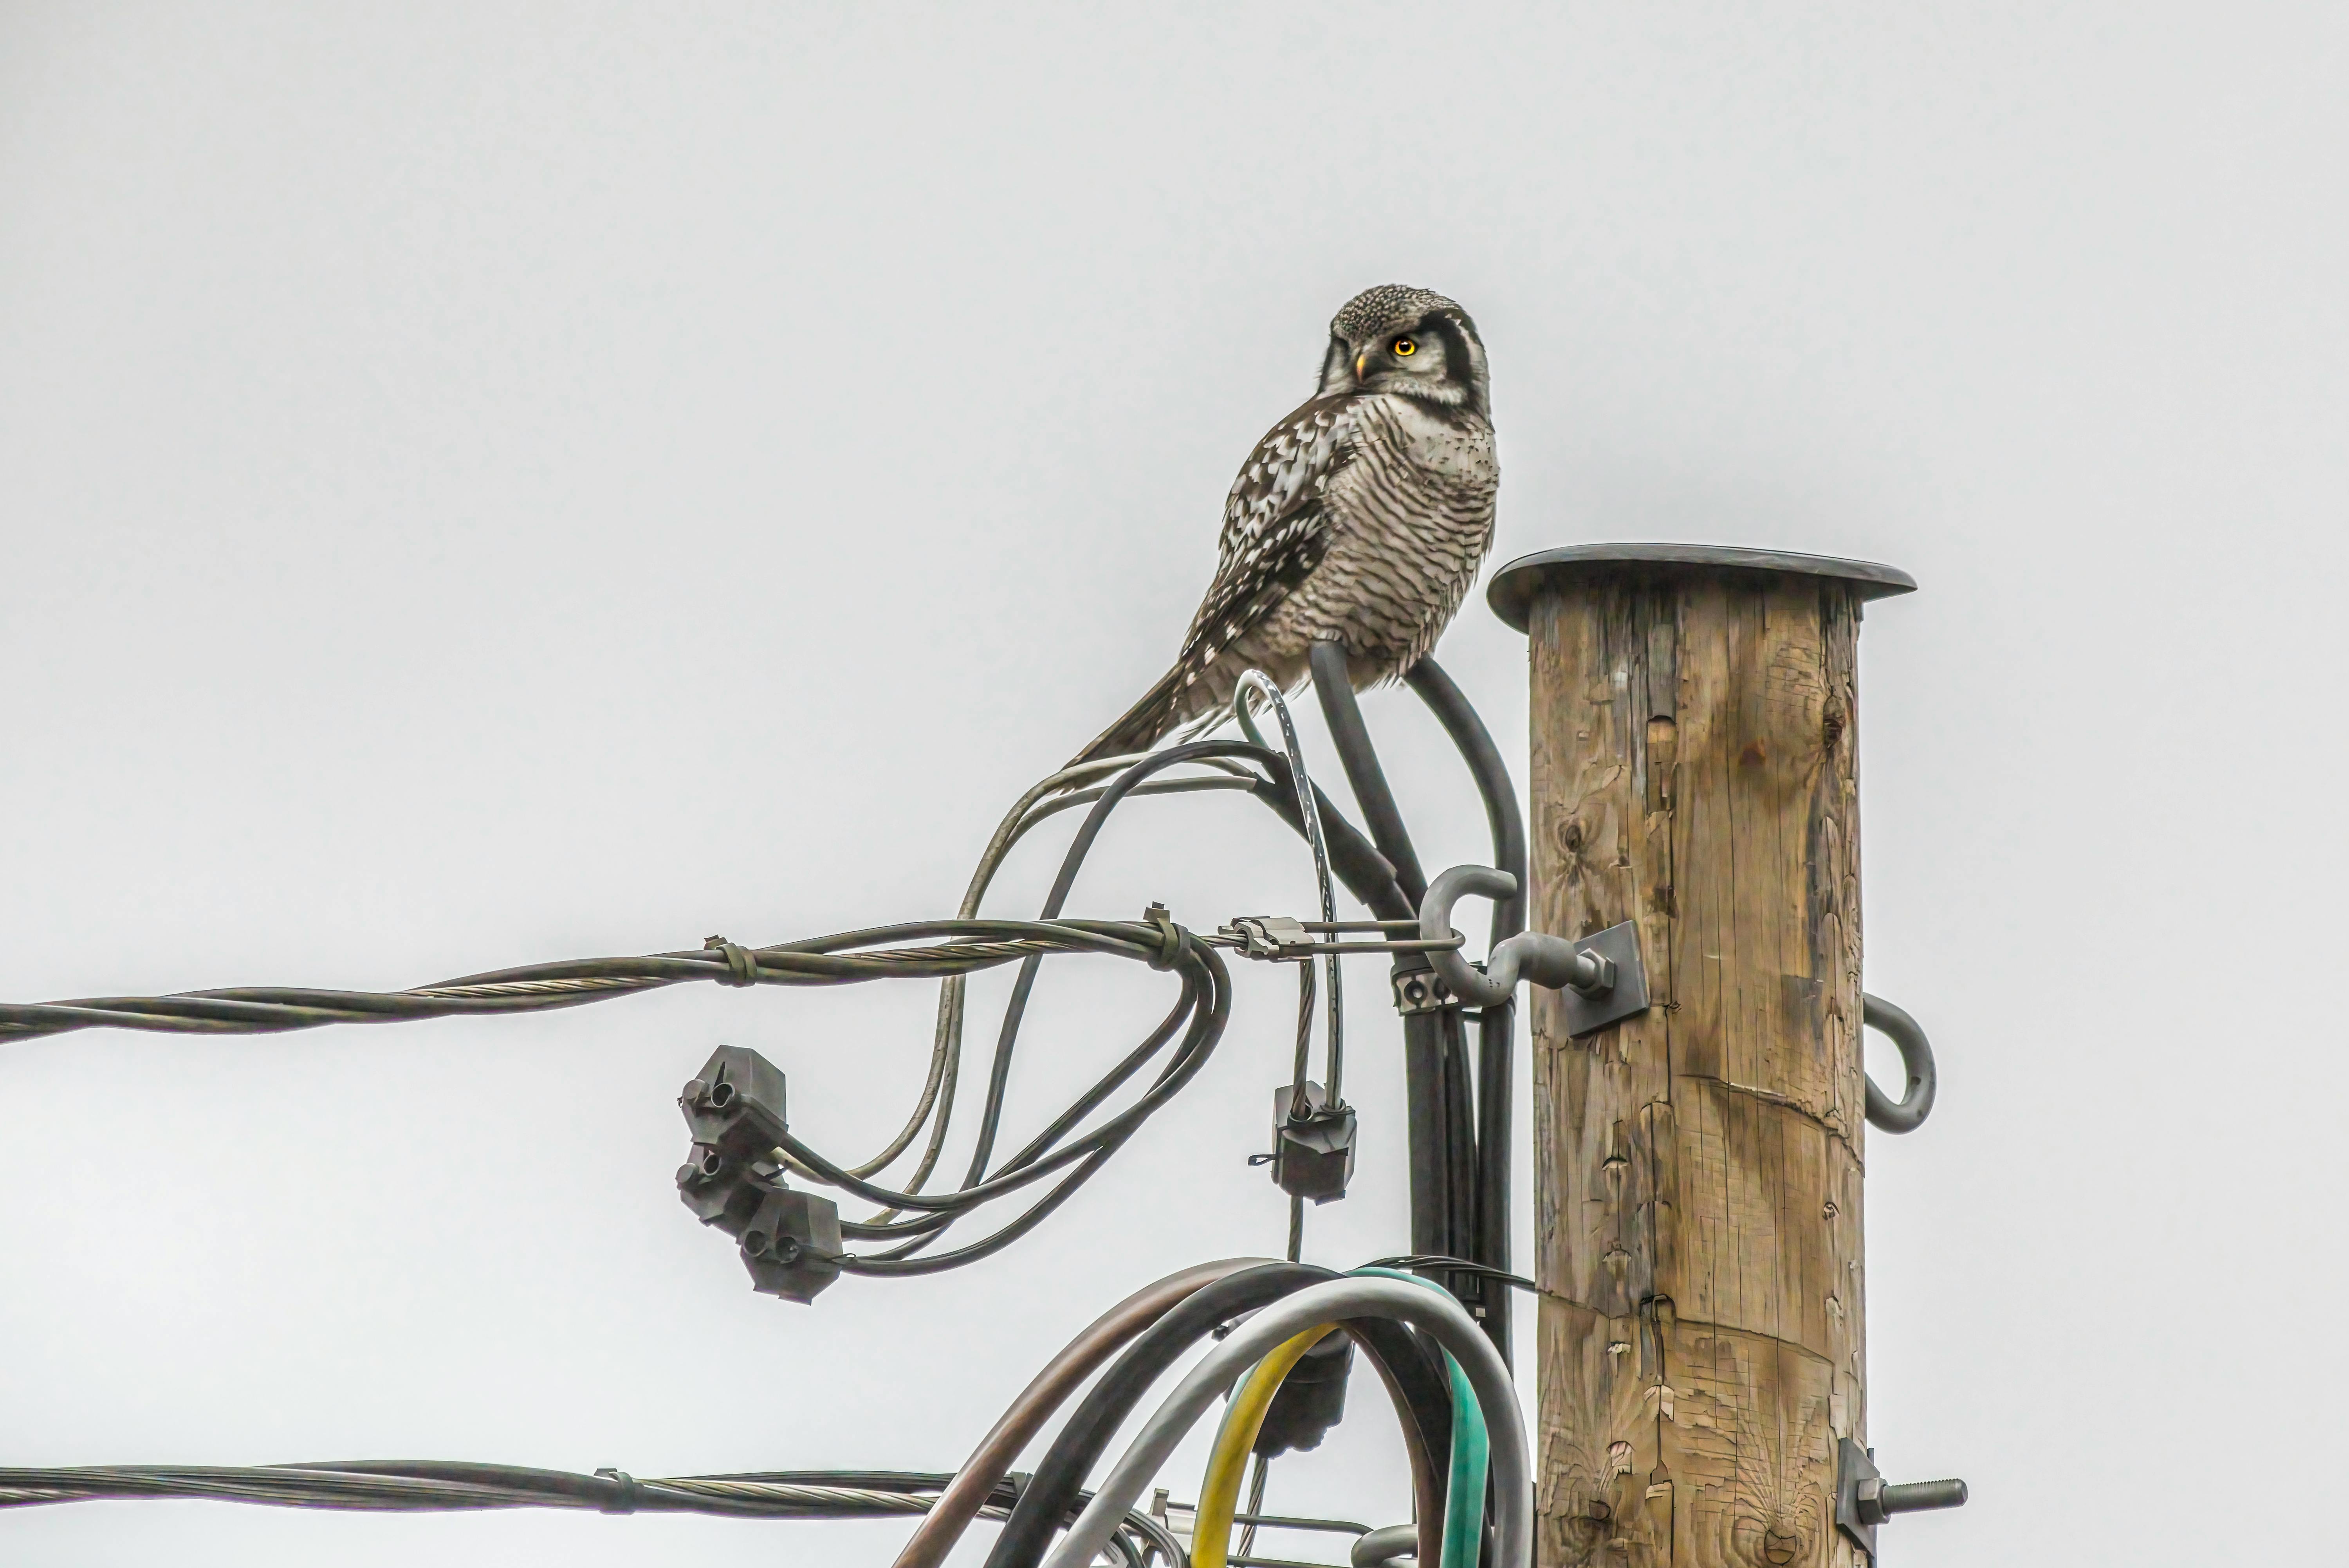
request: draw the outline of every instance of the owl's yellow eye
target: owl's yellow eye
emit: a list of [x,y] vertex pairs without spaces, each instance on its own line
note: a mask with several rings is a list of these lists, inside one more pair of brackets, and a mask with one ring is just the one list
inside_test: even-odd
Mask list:
[[1413,339],[1406,337],[1395,339],[1392,347],[1392,351],[1397,358],[1407,358],[1416,353],[1416,344]]

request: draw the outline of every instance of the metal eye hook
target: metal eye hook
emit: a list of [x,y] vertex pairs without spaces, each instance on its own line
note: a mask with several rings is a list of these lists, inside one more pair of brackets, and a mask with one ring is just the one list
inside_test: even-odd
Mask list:
[[1906,1011],[1878,996],[1863,993],[1863,1024],[1886,1035],[1899,1049],[1907,1075],[1905,1093],[1897,1102],[1884,1093],[1871,1078],[1866,1084],[1866,1121],[1886,1133],[1899,1135],[1914,1131],[1932,1111],[1937,1086],[1937,1072],[1932,1050],[1922,1028]]

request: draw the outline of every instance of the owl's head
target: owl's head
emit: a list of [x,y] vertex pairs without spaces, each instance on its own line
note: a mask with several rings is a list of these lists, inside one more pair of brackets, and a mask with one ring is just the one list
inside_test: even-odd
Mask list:
[[1472,319],[1455,301],[1427,290],[1397,284],[1369,288],[1344,306],[1331,322],[1330,341],[1322,369],[1321,392],[1326,396],[1358,390],[1393,393],[1481,414],[1489,413],[1487,367],[1484,347]]

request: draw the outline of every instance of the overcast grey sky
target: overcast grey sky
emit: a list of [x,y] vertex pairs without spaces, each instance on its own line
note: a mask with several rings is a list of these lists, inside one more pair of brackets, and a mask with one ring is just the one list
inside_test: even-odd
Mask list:
[[[1933,1124],[1869,1151],[1871,1436],[1894,1476],[1967,1476],[1971,1506],[1887,1527],[1896,1563],[2305,1562],[2330,1556],[2346,1376],[2323,1346],[2344,1288],[2340,680],[2349,451],[2344,13],[2337,5],[2013,5],[1080,7],[98,5],[0,7],[0,499],[10,590],[0,623],[0,994],[13,1001],[254,982],[388,987],[534,960],[792,937],[950,911],[1001,808],[1114,716],[1166,661],[1210,570],[1220,498],[1249,441],[1310,389],[1330,311],[1367,284],[1408,280],[1461,298],[1489,342],[1505,471],[1495,560],[1570,541],[1659,538],[1757,544],[1897,563],[1923,588],[1871,614],[1861,652],[1868,982],[1933,1030],[1944,1074]],[[721,1039],[787,1067],[795,1128],[832,1150],[877,1147],[911,1104],[927,1049],[928,989],[674,993],[543,1016],[204,1043],[95,1032],[0,1050],[0,1463],[456,1457],[641,1473],[843,1465],[948,1469],[1065,1336],[1129,1289],[1190,1261],[1280,1247],[1279,1195],[1246,1164],[1285,1059],[1286,977],[1253,972],[1208,1072],[1060,1217],[998,1261],[931,1281],[842,1282],[811,1309],[753,1295],[729,1247],[676,1203],[677,1086]],[[669,1563],[720,1550],[818,1566],[885,1562],[905,1528],[558,1515],[413,1519],[112,1503],[0,1514],[8,1563]],[[1140,805],[1085,873],[1075,908],[1121,918],[1157,897],[1194,925],[1308,901],[1309,868],[1264,813],[1223,797]],[[1354,1195],[1312,1216],[1307,1256],[1342,1265],[1403,1240],[1399,1033],[1363,969],[1348,1082],[1365,1125]],[[1152,979],[1062,966],[1040,987],[1014,1130],[1161,1005]],[[1431,863],[1482,857],[1480,814],[1415,701],[1367,701]],[[1381,1416],[1275,1472],[1278,1506],[1399,1518],[1402,1467]],[[1477,591],[1441,653],[1521,761],[1524,651]],[[1033,908],[1059,837],[1017,859],[997,909]]]

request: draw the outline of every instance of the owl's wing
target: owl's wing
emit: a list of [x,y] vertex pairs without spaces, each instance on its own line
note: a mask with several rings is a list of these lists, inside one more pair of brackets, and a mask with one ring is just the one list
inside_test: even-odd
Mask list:
[[1244,466],[1227,498],[1217,573],[1191,625],[1174,665],[1132,708],[1072,761],[1079,763],[1144,750],[1155,743],[1187,712],[1186,695],[1230,644],[1276,608],[1319,563],[1330,542],[1331,520],[1324,501],[1330,480],[1353,458],[1352,396],[1310,400],[1268,431]]
[[1226,646],[1266,616],[1318,566],[1330,541],[1330,517],[1324,502],[1329,483],[1352,457],[1352,397],[1315,398],[1278,424],[1263,438],[1231,487],[1220,537],[1218,569],[1185,637],[1176,668],[1188,672],[1203,671]]

